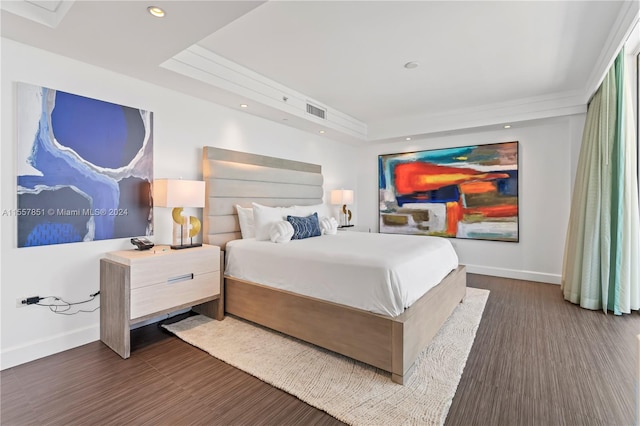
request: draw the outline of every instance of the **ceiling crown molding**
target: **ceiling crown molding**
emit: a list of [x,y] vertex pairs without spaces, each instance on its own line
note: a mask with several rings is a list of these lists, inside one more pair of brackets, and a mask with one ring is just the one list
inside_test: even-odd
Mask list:
[[36,0],[18,0],[16,1],[4,1],[0,2],[1,8],[6,11],[30,20],[47,26],[51,28],[56,28],[73,5],[75,0],[38,1]]
[[599,87],[614,61],[617,55],[631,33],[635,24],[640,20],[640,3],[636,0],[632,0],[625,2],[619,13],[611,32],[608,37],[595,65],[585,88],[584,101],[586,104]]
[[572,115],[586,112],[586,105],[583,91],[569,91],[561,93],[515,100],[435,113],[423,114],[396,118],[378,122],[369,126],[369,141],[381,142],[401,141],[408,136],[415,138],[437,133],[476,129],[554,117]]
[[[361,143],[367,140],[367,125],[360,121],[350,116],[283,85],[197,45],[193,45],[161,64],[161,67],[211,85],[236,95],[243,99],[242,103],[259,104],[262,108],[251,106],[245,109],[249,113],[261,116],[272,115],[263,113],[266,107],[282,112],[279,117],[294,117],[299,120],[287,120],[288,125],[306,130],[326,128],[335,131],[330,136],[335,139],[342,140],[353,143]],[[320,118],[308,112],[308,104],[326,110],[325,119]],[[299,126],[302,121],[305,125]]]

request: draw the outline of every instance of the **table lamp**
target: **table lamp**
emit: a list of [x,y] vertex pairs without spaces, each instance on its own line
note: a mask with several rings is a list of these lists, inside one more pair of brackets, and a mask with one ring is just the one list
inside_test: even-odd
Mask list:
[[347,205],[352,204],[353,202],[353,190],[346,190],[342,189],[338,190],[331,190],[331,205],[342,205],[341,226],[346,227],[351,226],[350,222],[352,215],[352,211],[347,209]]
[[[193,237],[197,236],[201,229],[201,224],[198,218],[194,216],[182,216],[183,208],[190,207],[201,208],[205,206],[205,182],[201,181],[197,181],[176,179],[156,179],[154,182],[154,205],[158,207],[173,207],[172,214],[174,225],[173,240],[172,249],[181,249],[202,246],[202,243],[193,243]],[[187,244],[187,238],[190,238]]]

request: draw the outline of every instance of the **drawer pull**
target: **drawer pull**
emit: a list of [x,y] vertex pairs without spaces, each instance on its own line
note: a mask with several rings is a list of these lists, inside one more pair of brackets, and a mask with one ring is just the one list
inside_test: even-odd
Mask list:
[[190,280],[194,279],[194,274],[192,273],[188,273],[190,274],[186,274],[175,277],[169,278],[167,281],[168,284],[171,284],[183,281]]

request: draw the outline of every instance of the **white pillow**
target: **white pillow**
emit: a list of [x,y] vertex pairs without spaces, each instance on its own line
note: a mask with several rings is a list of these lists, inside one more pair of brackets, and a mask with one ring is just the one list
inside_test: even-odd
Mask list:
[[271,226],[270,233],[270,240],[275,243],[286,243],[290,241],[294,234],[294,229],[291,223],[283,220],[275,223]]
[[244,239],[251,238],[255,237],[254,223],[253,208],[246,208],[239,205],[235,205],[238,216],[242,238]]
[[314,213],[318,213],[318,218],[321,222],[321,220],[326,217],[330,217],[331,215],[330,209],[328,205],[322,203],[314,205],[306,206],[300,206],[296,205],[292,207],[294,207],[296,212],[295,216],[306,217]]
[[263,241],[270,240],[270,231],[273,224],[279,221],[286,220],[286,215],[295,215],[294,207],[268,207],[256,203],[252,203],[253,209],[255,236],[256,240]]
[[328,235],[336,235],[338,231],[338,223],[336,219],[332,217],[325,217],[320,223],[320,227],[321,229],[323,234]]

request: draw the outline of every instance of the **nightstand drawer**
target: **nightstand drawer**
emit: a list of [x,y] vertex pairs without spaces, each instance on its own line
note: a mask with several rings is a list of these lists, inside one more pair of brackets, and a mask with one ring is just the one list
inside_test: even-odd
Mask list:
[[218,247],[205,247],[192,249],[165,251],[131,260],[130,267],[131,289],[165,283],[175,278],[189,274],[199,275],[220,270],[220,264],[219,260],[220,252]]
[[178,277],[173,281],[166,281],[162,283],[131,289],[130,304],[130,319],[132,320],[173,308],[177,306],[186,305],[194,301],[206,298],[212,298],[220,294],[220,276],[219,272],[210,272],[204,274],[194,275],[193,278],[187,277],[180,277],[180,274],[172,273],[172,277]]

